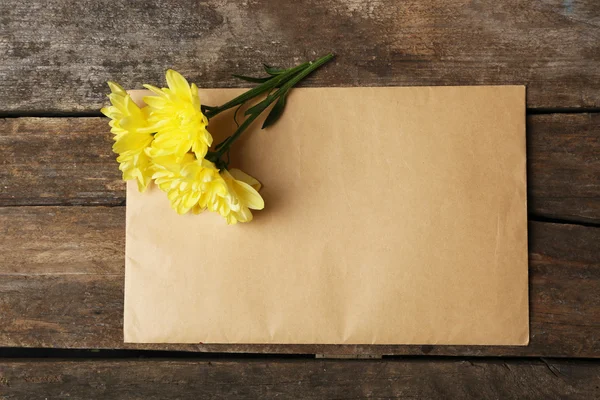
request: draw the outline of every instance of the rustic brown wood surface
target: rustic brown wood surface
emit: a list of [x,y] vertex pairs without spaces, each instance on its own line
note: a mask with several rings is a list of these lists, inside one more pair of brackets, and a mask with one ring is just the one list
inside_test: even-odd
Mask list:
[[307,399],[419,399],[423,398],[476,399],[594,399],[600,397],[600,364],[585,361],[537,360],[507,360],[503,361],[483,360],[437,360],[430,362],[423,360],[342,361],[328,360],[217,360],[200,361],[178,360],[115,361],[109,360],[87,361],[50,361],[38,360],[27,362],[16,360],[0,361],[0,399],[60,398],[79,399],[137,399],[144,400],[161,399]]
[[85,1],[65,0],[3,0],[0,4],[0,55],[0,92],[2,96],[2,111],[11,113],[36,112],[97,111],[104,101],[107,80],[117,80],[129,88],[139,88],[143,82],[160,83],[166,69],[173,67],[203,87],[240,86],[242,82],[231,80],[231,72],[258,72],[260,62],[288,65],[332,51],[339,55],[336,61],[314,76],[307,84],[325,86],[526,84],[528,88],[528,106],[538,108],[600,108],[600,3],[596,0],[560,1],[514,0],[436,0],[424,2],[420,0],[313,0],[291,1],[259,0],[237,1],[213,0],[199,2],[186,0]]
[[116,348],[178,350],[209,352],[373,354],[488,355],[600,357],[600,253],[598,249],[600,230],[593,227],[535,222],[530,223],[530,283],[531,343],[525,347],[447,346],[412,346],[248,345],[123,345],[122,327],[124,248],[124,207],[0,207],[0,227],[3,239],[0,246],[3,261],[0,265],[0,342],[5,346],[24,347],[95,348]]
[[[59,398],[156,399],[179,398],[542,398],[600,398],[600,364],[595,360],[557,360],[544,357],[600,358],[600,2],[596,0],[406,0],[305,0],[290,2],[270,0],[138,0],[101,2],[86,0],[4,0],[0,2],[0,118],[0,151],[0,399]],[[287,67],[333,50],[338,58],[303,83],[308,86],[350,86],[527,84],[528,199],[530,220],[530,345],[525,347],[449,346],[197,345],[124,345],[122,339],[125,190],[110,149],[111,139],[98,108],[106,103],[106,80],[115,80],[130,88],[140,88],[143,82],[162,84],[166,68],[175,68],[202,87],[248,86],[231,78],[232,73],[259,74],[261,61]],[[415,357],[377,361],[331,361],[275,359],[71,360],[1,359],[7,348],[28,358],[37,348],[60,349],[73,356],[76,349],[101,349],[100,357],[116,356],[103,349],[120,349],[125,356],[139,356],[129,350],[184,350],[169,357],[188,357],[207,352],[357,355],[411,355]],[[464,359],[468,356],[518,356],[526,359]],[[165,353],[143,352],[145,358]]]
[[[35,205],[124,205],[125,192],[111,147],[112,142],[105,118],[11,118],[0,120],[0,153],[4,156],[3,167],[0,171],[0,206]],[[600,114],[572,114],[530,115],[528,119],[529,209],[534,215],[576,221],[600,222],[600,123]]]

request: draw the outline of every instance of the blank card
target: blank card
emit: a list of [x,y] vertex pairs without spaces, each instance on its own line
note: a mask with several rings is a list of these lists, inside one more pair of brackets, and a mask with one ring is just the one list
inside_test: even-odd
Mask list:
[[[448,87],[308,88],[291,90],[285,112],[276,124],[262,131],[260,120],[234,146],[232,164],[260,180],[266,209],[256,212],[252,223],[229,226],[215,213],[180,216],[170,208],[166,195],[154,186],[143,194],[129,181],[127,191],[127,212],[124,341],[138,343],[432,344],[475,345],[524,345],[528,343],[528,276],[525,125],[525,87],[518,86]],[[208,128],[217,142],[234,131],[233,110],[211,120]],[[201,89],[202,104],[219,105],[244,91],[239,89]],[[132,91],[132,96],[140,105],[145,91]]]

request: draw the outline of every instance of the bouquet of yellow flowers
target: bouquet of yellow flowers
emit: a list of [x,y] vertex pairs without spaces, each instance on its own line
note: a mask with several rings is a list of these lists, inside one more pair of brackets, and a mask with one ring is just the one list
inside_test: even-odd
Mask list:
[[[182,215],[191,211],[196,214],[208,209],[223,216],[229,224],[252,221],[252,210],[264,209],[264,202],[259,193],[261,185],[256,179],[237,169],[229,169],[229,158],[223,159],[233,144],[261,113],[273,105],[262,127],[266,127],[274,123],[282,114],[289,90],[310,73],[333,58],[331,53],[312,62],[307,62],[289,69],[279,69],[264,65],[268,77],[256,78],[238,75],[233,75],[241,79],[260,84],[254,88],[220,106],[201,105],[197,85],[189,83],[182,75],[172,69],[166,72],[167,89],[144,84],[154,95],[144,97],[145,106],[139,107],[121,86],[113,82],[108,82],[111,92],[108,96],[111,104],[100,111],[112,120],[109,124],[115,140],[113,151],[119,155],[117,159],[124,180],[136,180],[139,191],[145,191],[152,181],[167,195],[173,209]],[[208,129],[210,119],[225,110],[244,105],[248,101],[265,94],[265,98],[245,111],[246,118],[230,136],[213,147],[213,138]]]

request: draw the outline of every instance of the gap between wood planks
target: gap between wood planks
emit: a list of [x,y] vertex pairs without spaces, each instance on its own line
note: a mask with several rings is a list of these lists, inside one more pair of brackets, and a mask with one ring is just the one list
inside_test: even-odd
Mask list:
[[600,228],[600,223],[580,221],[573,220],[561,218],[552,218],[541,215],[533,214],[528,214],[528,221],[558,224],[577,225],[587,227]]
[[177,351],[121,350],[98,350],[48,349],[0,348],[0,363],[24,361],[40,362],[40,358],[55,362],[66,361],[120,361],[162,361],[167,362],[172,361],[207,362],[227,362],[264,361],[269,362],[301,360],[315,361],[380,362],[466,362],[473,366],[477,366],[483,363],[491,363],[500,364],[508,370],[512,370],[510,365],[516,366],[522,363],[540,362],[545,365],[549,372],[557,378],[561,378],[561,372],[554,364],[558,362],[570,362],[579,363],[594,362],[598,360],[583,358],[509,357],[468,357],[413,355],[405,356],[369,355],[343,356],[315,354],[269,354],[247,353],[197,353]]
[[[105,117],[100,111],[61,112],[31,111],[19,113],[2,111],[0,109],[0,118],[78,118]],[[600,107],[559,107],[555,108],[526,108],[526,115],[560,114],[598,113],[600,113]]]
[[118,350],[96,349],[67,349],[0,347],[0,360],[11,359],[34,359],[38,358],[79,360],[106,359],[136,359],[134,358],[161,360],[175,359],[182,360],[258,360],[285,360],[302,359],[306,360],[319,359],[378,360],[376,359],[392,361],[396,360],[461,361],[474,362],[491,361],[499,361],[514,362],[538,360],[545,363],[552,360],[575,361],[598,361],[598,359],[581,357],[552,357],[474,356],[402,355],[369,354],[353,355],[319,354],[308,353],[304,354],[260,353],[223,353],[207,352],[203,353],[182,351],[146,350]]

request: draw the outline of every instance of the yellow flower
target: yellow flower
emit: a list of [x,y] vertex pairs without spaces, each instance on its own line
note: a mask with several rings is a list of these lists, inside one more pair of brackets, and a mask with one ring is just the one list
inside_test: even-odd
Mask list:
[[253,217],[250,209],[261,210],[264,208],[264,201],[258,192],[261,186],[257,180],[241,171],[237,169],[232,169],[229,171],[224,169],[219,173],[227,185],[227,194],[224,196],[217,196],[208,204],[208,208],[212,211],[216,211],[225,218],[228,224],[234,224],[238,222],[250,222]]
[[114,82],[107,82],[112,92],[108,96],[112,105],[108,107],[102,108],[101,112],[112,120],[109,123],[111,131],[115,135],[114,140],[113,151],[119,155],[116,161],[120,163],[119,169],[122,171],[124,180],[136,179],[139,191],[144,191],[150,182],[152,173],[151,168],[152,163],[145,151],[150,145],[153,139],[152,133],[145,131],[148,125],[146,107],[142,109],[135,104],[123,88]]
[[261,184],[255,179],[236,169],[219,171],[212,162],[203,159],[197,160],[192,153],[187,153],[181,161],[177,160],[175,156],[167,156],[154,158],[154,168],[155,172],[152,177],[161,190],[166,192],[172,208],[180,214],[184,214],[190,211],[200,213],[206,209],[217,212],[225,218],[228,224],[251,221],[253,216],[249,209],[259,210],[264,208],[264,201],[258,193]]
[[186,79],[174,70],[168,70],[166,74],[167,83],[169,88],[160,89],[151,85],[143,85],[158,96],[146,96],[144,100],[150,109],[149,121],[151,126],[147,128],[149,132],[157,132],[149,155],[156,157],[173,155],[180,159],[191,149],[198,159],[202,159],[206,154],[213,141],[211,134],[207,130],[208,120],[201,110],[198,89],[195,84],[189,85]]
[[186,153],[180,161],[174,156],[167,156],[154,158],[154,171],[153,178],[160,189],[167,193],[167,196],[171,203],[172,208],[180,214],[184,214],[193,209],[196,214],[205,208],[204,204],[212,197],[225,194],[227,189],[225,185],[213,163],[204,159],[197,160],[193,154]]

